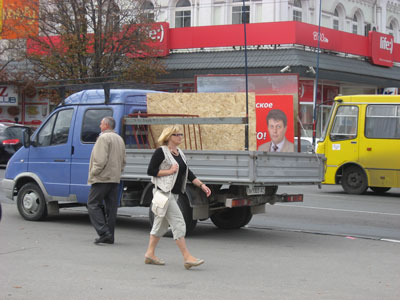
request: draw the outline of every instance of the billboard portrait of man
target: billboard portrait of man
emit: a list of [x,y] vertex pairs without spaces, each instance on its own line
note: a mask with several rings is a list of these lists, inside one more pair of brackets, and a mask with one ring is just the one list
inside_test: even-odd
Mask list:
[[286,115],[282,110],[278,109],[273,109],[268,112],[266,119],[268,132],[271,139],[271,141],[261,144],[258,148],[259,151],[274,152],[294,152],[294,144],[287,140],[285,135],[287,130],[287,119]]

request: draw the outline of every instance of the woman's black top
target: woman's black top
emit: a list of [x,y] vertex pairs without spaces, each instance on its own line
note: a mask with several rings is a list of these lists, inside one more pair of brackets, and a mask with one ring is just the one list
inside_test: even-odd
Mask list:
[[[152,157],[148,167],[147,174],[156,178],[159,171],[159,168],[165,157],[164,153],[161,147],[156,149]],[[187,166],[183,160],[180,154],[177,156],[173,155],[174,159],[175,159],[179,166],[177,178],[171,192],[175,194],[181,194],[181,189],[186,171]],[[188,180],[191,182],[196,178],[192,171],[188,168]]]

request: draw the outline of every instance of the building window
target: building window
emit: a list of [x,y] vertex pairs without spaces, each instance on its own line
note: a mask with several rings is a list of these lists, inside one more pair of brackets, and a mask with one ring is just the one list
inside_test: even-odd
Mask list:
[[337,9],[335,9],[333,17],[333,29],[338,30],[339,30],[339,14]]
[[302,22],[302,5],[300,0],[295,0],[293,6],[293,21],[297,21]]
[[187,0],[179,0],[176,5],[175,16],[175,26],[176,28],[189,27],[191,26],[191,5],[189,1]]
[[243,6],[243,1],[241,0],[233,0],[232,7],[232,24],[238,24],[249,23],[250,19],[250,8],[249,1],[245,1],[245,6]]
[[145,1],[144,6],[143,4],[144,14],[147,20],[152,21],[154,21],[154,6],[152,2],[150,1]]
[[398,35],[399,27],[398,23],[396,19],[392,19],[389,24],[389,27],[387,29],[387,34],[392,35],[394,39],[394,42],[398,42]]
[[357,17],[358,16],[354,15],[352,25],[352,33],[354,34],[358,34],[358,24]]

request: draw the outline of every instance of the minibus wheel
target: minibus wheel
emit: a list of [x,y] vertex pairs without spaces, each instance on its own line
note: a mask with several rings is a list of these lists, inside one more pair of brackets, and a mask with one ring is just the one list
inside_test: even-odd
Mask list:
[[343,174],[341,181],[341,184],[345,192],[349,194],[363,194],[366,190],[368,188],[368,184],[367,177],[365,173],[360,167],[356,166],[349,166],[344,169]]

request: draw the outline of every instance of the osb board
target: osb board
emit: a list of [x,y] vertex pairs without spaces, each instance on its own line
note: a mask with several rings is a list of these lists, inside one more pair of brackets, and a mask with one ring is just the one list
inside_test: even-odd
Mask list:
[[[197,115],[200,117],[246,117],[246,93],[152,93],[147,95],[147,112],[150,114],[178,114]],[[200,125],[202,150],[245,150],[245,125],[241,124],[237,125]],[[256,150],[256,137],[255,130],[256,126],[255,113],[255,94],[250,92],[248,96],[249,118],[249,150]],[[186,126],[185,133],[186,147],[184,141],[181,145],[182,149],[195,149],[194,145],[195,141],[194,137],[193,126],[191,126],[190,135]],[[152,130],[156,141],[165,126],[156,126],[152,125]],[[197,149],[200,149],[199,144],[199,135],[197,129],[195,131],[196,135]]]

